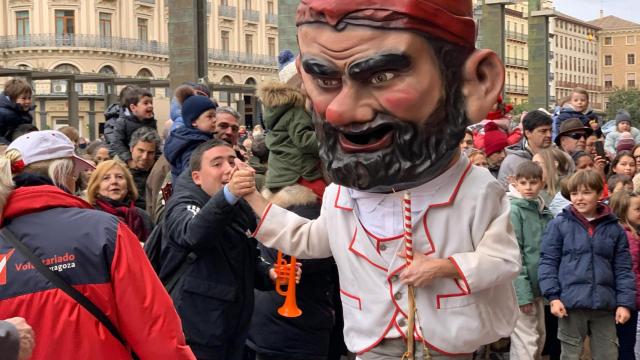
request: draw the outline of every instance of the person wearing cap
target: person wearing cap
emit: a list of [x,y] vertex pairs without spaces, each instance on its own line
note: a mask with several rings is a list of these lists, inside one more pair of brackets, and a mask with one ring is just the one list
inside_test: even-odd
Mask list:
[[217,104],[212,101],[207,97],[203,96],[198,96],[194,94],[186,97],[183,103],[182,116],[184,122],[184,126],[178,128],[172,132],[166,142],[164,149],[164,154],[171,166],[171,170],[172,178],[174,183],[178,176],[188,167],[191,155],[194,149],[200,144],[213,138],[213,134],[215,130],[216,114]]
[[74,154],[74,144],[60,132],[47,130],[24,135],[12,142],[0,160],[0,178],[13,180],[14,186],[2,181],[0,194],[5,194],[15,186],[9,197],[0,197],[0,204],[6,203],[0,224],[15,234],[18,239],[38,256],[65,281],[80,291],[102,311],[117,328],[126,343],[126,347],[119,341],[88,311],[63,291],[53,285],[18,251],[2,236],[0,240],[0,254],[4,255],[5,263],[0,290],[0,318],[23,317],[32,327],[36,335],[38,344],[33,351],[32,360],[68,357],[83,359],[130,359],[132,350],[141,359],[196,359],[186,345],[180,322],[170,299],[149,263],[135,235],[115,216],[96,210],[88,203],[72,195],[77,174],[82,170],[90,168],[89,164]]
[[499,129],[497,125],[493,122],[487,122],[484,127],[484,150],[486,154],[490,172],[493,176],[497,178],[501,164],[506,156],[504,149],[508,146],[508,138],[506,133]]
[[612,156],[616,153],[616,147],[622,133],[629,132],[632,136],[636,144],[640,143],[640,130],[632,126],[632,121],[631,116],[628,111],[622,109],[617,111],[615,118],[616,126],[615,130],[608,133],[605,139],[605,148],[606,152]]
[[[401,359],[406,349],[403,338],[408,333],[409,285],[414,285],[418,322],[412,335],[416,341],[417,358],[428,351],[434,359],[469,358],[478,347],[512,334],[518,311],[512,282],[520,272],[520,253],[509,219],[509,203],[501,186],[489,172],[472,166],[458,148],[466,127],[483,119],[495,103],[504,83],[504,68],[494,51],[475,49],[476,27],[473,20],[472,1],[421,0],[417,1],[361,0],[342,1],[302,0],[297,11],[297,34],[301,55],[295,60],[305,89],[313,105],[313,118],[325,171],[334,183],[325,189],[320,217],[310,221],[265,200],[254,188],[253,171],[240,169],[232,175],[243,187],[241,192],[261,219],[254,236],[267,246],[304,259],[333,256],[338,266],[346,346],[361,359]],[[404,250],[403,196],[406,189],[411,195],[413,262],[408,266]]]
[[629,132],[623,132],[620,136],[617,142],[616,147],[616,153],[619,153],[623,151],[632,151],[636,144],[634,139],[631,133]]
[[555,140],[556,145],[568,154],[572,155],[577,152],[585,150],[586,140],[593,131],[590,127],[585,126],[580,119],[574,118],[565,120],[560,126],[558,135]]

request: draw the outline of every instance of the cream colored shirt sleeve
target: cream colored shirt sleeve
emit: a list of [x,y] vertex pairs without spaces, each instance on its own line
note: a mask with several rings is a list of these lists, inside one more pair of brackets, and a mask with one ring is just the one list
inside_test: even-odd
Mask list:
[[254,234],[255,238],[267,247],[278,249],[289,255],[295,256],[302,259],[317,258],[324,258],[332,256],[329,242],[328,231],[326,220],[327,215],[324,203],[320,215],[315,221],[307,219],[271,203],[266,209]]

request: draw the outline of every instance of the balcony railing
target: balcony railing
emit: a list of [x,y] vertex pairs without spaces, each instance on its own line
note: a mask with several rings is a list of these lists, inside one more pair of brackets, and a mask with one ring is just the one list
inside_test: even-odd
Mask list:
[[508,93],[528,94],[528,86],[510,85],[506,85],[505,87],[505,91]]
[[505,60],[506,65],[514,66],[519,67],[527,68],[528,66],[528,60],[524,59],[513,58],[511,57],[506,57]]
[[236,18],[236,7],[233,6],[221,5],[219,7],[219,16],[221,16],[231,18]]
[[243,11],[243,18],[245,21],[254,22],[259,22],[260,15],[259,11],[255,10],[245,9]]
[[143,3],[155,5],[156,1],[154,0],[136,0],[137,2],[141,2]]
[[528,40],[528,35],[523,33],[507,30],[505,32],[505,36],[507,39],[518,40],[516,41],[527,42]]
[[265,17],[266,23],[272,25],[278,25],[278,18],[277,14],[266,14]]
[[556,81],[556,87],[560,87],[564,88],[571,89],[579,87],[583,88],[587,90],[599,92],[600,91],[602,91],[602,86],[587,84],[583,84],[575,82],[561,81]]
[[67,47],[82,48],[109,49],[118,51],[139,52],[168,55],[169,51],[167,44],[154,41],[145,41],[137,39],[114,37],[105,37],[97,35],[71,34],[66,34],[62,35],[56,34],[36,34],[32,35],[6,36],[0,37],[0,49],[4,49],[28,47]]
[[[102,37],[98,35],[88,35],[76,34],[66,35],[44,34],[36,34],[38,35],[15,36],[0,36],[0,54],[3,50],[25,48],[87,48],[114,51],[152,53],[150,54],[169,56],[169,51],[168,44],[155,41],[144,41],[136,39],[131,39],[115,37]],[[223,61],[254,65],[275,66],[277,62],[275,57],[264,55],[225,51],[218,49],[208,49],[209,61]]]
[[209,49],[208,56],[209,60],[216,61],[220,61],[251,64],[258,65],[273,66],[277,65],[277,61],[275,57],[264,55],[253,54],[230,51],[225,51],[217,49]]

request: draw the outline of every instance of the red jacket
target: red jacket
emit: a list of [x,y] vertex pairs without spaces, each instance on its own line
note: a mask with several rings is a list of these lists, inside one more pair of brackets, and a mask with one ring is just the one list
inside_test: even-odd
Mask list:
[[[100,211],[93,210],[89,204],[52,186],[19,187],[9,197],[2,222],[48,266],[95,303],[112,321],[133,351],[142,359],[195,359],[191,349],[186,345],[179,318],[168,295],[149,263],[135,235],[115,217]],[[81,359],[106,360],[131,359],[129,353],[98,320],[65,293],[51,284],[17,251],[0,237],[0,319],[23,316],[35,331],[36,345],[31,359]]]

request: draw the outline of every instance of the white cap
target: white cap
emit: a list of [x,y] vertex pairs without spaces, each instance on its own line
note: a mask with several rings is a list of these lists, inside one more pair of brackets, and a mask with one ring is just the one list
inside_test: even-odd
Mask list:
[[15,149],[20,152],[23,161],[26,166],[35,162],[65,158],[72,158],[77,172],[96,168],[92,164],[77,156],[74,151],[75,147],[71,140],[62,133],[58,131],[50,130],[36,131],[25,134],[17,138],[8,146],[7,150]]

